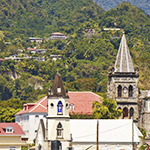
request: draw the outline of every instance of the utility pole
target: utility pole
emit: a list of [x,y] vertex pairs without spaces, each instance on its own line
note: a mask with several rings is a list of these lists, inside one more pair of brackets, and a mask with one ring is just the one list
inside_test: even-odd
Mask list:
[[134,150],[134,123],[132,119],[132,146],[133,148],[132,149]]
[[97,137],[96,140],[97,138],[96,143],[97,143],[96,150],[99,150],[99,121],[97,119],[97,132],[96,130],[97,134],[96,133]]

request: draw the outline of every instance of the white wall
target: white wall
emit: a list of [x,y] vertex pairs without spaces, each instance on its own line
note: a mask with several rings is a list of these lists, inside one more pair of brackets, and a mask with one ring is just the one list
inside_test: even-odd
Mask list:
[[[46,116],[46,113],[30,113],[26,114],[18,115],[16,117],[16,124],[17,122],[22,128],[26,135],[25,137],[28,137],[28,141],[29,143],[33,143],[33,139],[34,140],[36,135],[36,131],[37,131],[40,119],[42,119],[46,120],[47,119],[43,116]],[[20,122],[19,119],[17,117],[19,117],[20,116],[21,120],[20,118]],[[37,116],[39,117],[36,117]]]
[[[0,146],[0,150],[10,150],[10,146]],[[21,150],[21,146],[12,146],[17,148],[15,149],[17,150]]]
[[[99,150],[119,150],[123,149],[128,150],[132,150],[132,146],[131,143],[122,144],[120,143],[109,143],[105,144],[100,144],[99,146]],[[96,143],[73,143],[72,145],[74,150],[84,150],[88,148],[90,149],[88,150],[95,150],[96,148]]]

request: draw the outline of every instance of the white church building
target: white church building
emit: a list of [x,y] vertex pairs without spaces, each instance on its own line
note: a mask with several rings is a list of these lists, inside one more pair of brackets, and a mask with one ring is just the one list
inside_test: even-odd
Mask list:
[[[40,119],[42,119],[45,121],[46,121],[47,111],[47,96],[44,97],[35,103],[30,103],[24,104],[24,108],[19,112],[15,115],[16,119],[15,121],[20,125],[25,133],[25,138],[28,138],[28,143],[33,143],[34,138],[35,139],[37,132]],[[73,91],[69,91],[68,93],[69,99],[69,114],[75,114],[92,115],[92,111],[93,111],[92,107],[92,103],[95,101],[97,101],[101,102],[101,97],[98,95],[92,92],[88,91],[77,92]],[[85,104],[86,102],[86,106]]]
[[115,120],[107,120],[83,119],[70,119],[69,114],[69,99],[68,95],[65,90],[62,81],[62,79],[59,73],[57,73],[54,80],[53,88],[48,91],[47,98],[47,106],[48,114],[45,121],[41,118],[38,129],[36,139],[36,150],[54,150],[58,149],[63,150],[86,150],[84,149],[95,150],[98,142],[99,149],[104,150],[121,150],[123,149],[128,150],[132,150],[133,146],[137,147],[141,144],[141,140],[142,134],[133,122],[132,120],[127,119],[121,120],[123,119]]

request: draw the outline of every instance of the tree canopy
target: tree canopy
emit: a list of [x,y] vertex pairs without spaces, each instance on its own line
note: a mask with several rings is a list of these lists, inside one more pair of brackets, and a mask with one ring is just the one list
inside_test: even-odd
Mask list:
[[113,100],[106,98],[107,99],[103,99],[102,102],[103,103],[101,103],[97,101],[93,102],[92,109],[93,107],[93,117],[96,119],[118,119],[122,112],[122,110],[118,109],[117,108],[117,104],[115,100]]

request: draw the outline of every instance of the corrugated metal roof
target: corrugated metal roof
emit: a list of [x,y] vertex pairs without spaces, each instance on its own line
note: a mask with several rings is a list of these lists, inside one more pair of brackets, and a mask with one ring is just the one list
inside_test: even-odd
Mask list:
[[[102,120],[98,120],[99,124],[99,142],[117,142],[132,142],[132,137],[133,139],[132,132],[134,132],[134,142],[139,142],[139,136],[142,136],[141,132],[139,130],[134,123],[134,129],[132,120],[128,119],[117,119],[119,120],[107,119],[108,120],[100,119]],[[93,119],[71,119],[70,121],[71,135],[72,133],[73,142],[96,142],[97,124],[97,120]]]

